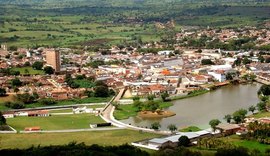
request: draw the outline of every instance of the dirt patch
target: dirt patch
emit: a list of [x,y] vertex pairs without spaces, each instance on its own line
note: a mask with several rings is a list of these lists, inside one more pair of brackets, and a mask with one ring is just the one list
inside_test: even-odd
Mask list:
[[142,111],[138,113],[138,116],[142,118],[165,118],[170,117],[176,115],[174,112],[168,111],[157,111],[159,112],[155,111],[157,112],[147,111]]

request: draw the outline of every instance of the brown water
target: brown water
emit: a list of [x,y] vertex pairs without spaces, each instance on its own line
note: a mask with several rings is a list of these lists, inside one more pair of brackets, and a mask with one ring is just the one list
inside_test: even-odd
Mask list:
[[176,115],[172,117],[160,119],[149,119],[145,120],[138,117],[132,117],[128,119],[121,121],[128,124],[135,125],[141,127],[150,127],[151,123],[158,121],[162,125],[161,129],[166,129],[169,124],[174,124],[181,128],[194,125],[201,128],[205,128],[209,127],[208,122],[212,119],[218,119],[223,120],[223,117],[227,114],[231,114],[235,111],[241,108],[247,109],[252,105],[256,105],[258,102],[257,92],[261,85],[262,84],[254,83],[255,84],[239,85],[235,85],[225,86],[214,91],[198,96],[180,100],[174,101],[173,102],[174,105],[167,109],[176,113]]

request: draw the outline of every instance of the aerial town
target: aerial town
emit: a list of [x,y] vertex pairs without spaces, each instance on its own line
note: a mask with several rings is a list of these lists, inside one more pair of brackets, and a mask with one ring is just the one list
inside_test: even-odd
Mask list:
[[132,156],[270,156],[270,5],[270,0],[116,0],[0,0],[0,155],[31,155],[54,156],[70,155],[77,156],[91,155]]
[[[196,131],[177,132],[177,123],[168,126],[169,130],[159,129],[161,125],[155,121],[152,125],[138,125],[121,121],[130,118],[129,114],[121,119],[115,112],[123,110],[125,105],[134,105],[137,109],[139,116],[147,118],[152,117],[169,118],[180,112],[173,112],[163,109],[161,99],[166,103],[188,96],[197,96],[228,85],[247,84],[258,82],[265,85],[270,85],[270,56],[267,50],[253,50],[251,46],[261,47],[270,44],[270,29],[257,29],[252,27],[241,30],[227,29],[220,30],[216,29],[186,30],[176,33],[174,44],[172,45],[157,42],[147,43],[138,48],[130,46],[113,46],[107,49],[100,49],[96,52],[89,52],[86,47],[82,50],[67,48],[57,48],[39,47],[35,49],[8,47],[10,46],[2,42],[0,52],[0,82],[1,94],[12,98],[5,101],[2,107],[4,117],[9,121],[22,117],[35,118],[47,118],[54,115],[73,114],[93,114],[100,117],[90,124],[89,128],[75,130],[79,127],[72,127],[62,132],[95,129],[102,130],[102,126],[109,130],[122,129],[131,129],[141,132],[147,132],[162,135],[158,137],[139,140],[130,143],[135,146],[152,150],[158,150],[168,146],[177,147],[182,136],[187,137],[192,145],[207,146],[204,138],[211,138],[229,136],[235,134],[239,135],[252,134],[249,124],[267,124],[269,129],[270,118],[263,116],[259,118],[246,117],[247,111],[242,109],[237,112],[243,115],[238,119],[236,114],[224,116],[227,121],[222,123],[216,119],[209,121],[211,128],[207,128]],[[14,122],[9,133],[56,132],[37,122],[30,126],[17,127],[16,122]],[[252,39],[252,43],[240,43],[242,47],[237,50],[223,50],[216,48],[213,42],[226,46],[233,40],[239,41],[242,37]],[[213,43],[212,48],[204,49],[194,48],[193,43],[188,38],[202,39],[206,42]],[[269,104],[265,103],[258,106],[257,112],[264,111],[269,111]],[[91,98],[106,98],[92,104]],[[252,106],[247,109],[253,113],[257,109]],[[260,142],[269,143],[269,137]],[[80,99],[76,101],[65,103],[65,101],[70,101],[74,99]],[[56,105],[58,101],[62,101],[62,105]],[[30,104],[40,102],[37,106]]]

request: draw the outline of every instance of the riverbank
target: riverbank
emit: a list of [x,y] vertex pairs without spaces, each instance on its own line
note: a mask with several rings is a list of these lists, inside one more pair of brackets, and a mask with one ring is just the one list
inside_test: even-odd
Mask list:
[[171,97],[170,98],[172,101],[177,100],[179,100],[192,97],[204,94],[210,92],[210,90],[197,90],[193,91],[188,94],[183,96],[179,96]]

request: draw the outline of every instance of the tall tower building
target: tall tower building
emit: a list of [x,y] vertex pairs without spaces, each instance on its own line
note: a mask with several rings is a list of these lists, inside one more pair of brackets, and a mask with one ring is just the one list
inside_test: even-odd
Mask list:
[[60,72],[61,65],[60,56],[60,52],[58,51],[53,50],[55,49],[47,49],[46,52],[46,57],[47,65],[51,66],[55,71],[56,72]]

